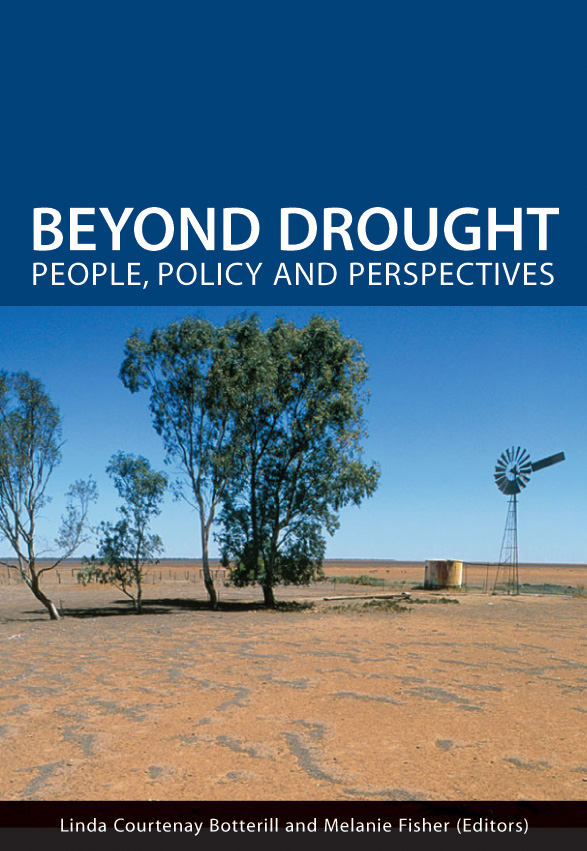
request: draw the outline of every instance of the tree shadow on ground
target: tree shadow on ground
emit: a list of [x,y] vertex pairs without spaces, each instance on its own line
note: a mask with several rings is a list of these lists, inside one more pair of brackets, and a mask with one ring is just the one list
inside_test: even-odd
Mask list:
[[63,608],[62,613],[64,618],[71,617],[81,619],[118,616],[131,616],[144,617],[150,615],[170,615],[178,611],[193,611],[207,613],[232,613],[253,611],[282,612],[289,612],[304,611],[312,608],[314,604],[310,602],[299,603],[294,601],[277,603],[275,609],[268,609],[260,602],[254,601],[238,602],[234,601],[224,602],[220,601],[216,609],[212,610],[208,602],[200,600],[182,598],[144,599],[142,615],[138,615],[134,608],[123,601],[114,605],[88,608]]
[[25,615],[31,615],[31,617],[23,617],[19,616],[9,617],[3,616],[0,620],[0,625],[24,623],[32,623],[50,621],[49,615],[45,612],[44,614],[39,611],[34,612],[30,611],[28,612],[24,612]]

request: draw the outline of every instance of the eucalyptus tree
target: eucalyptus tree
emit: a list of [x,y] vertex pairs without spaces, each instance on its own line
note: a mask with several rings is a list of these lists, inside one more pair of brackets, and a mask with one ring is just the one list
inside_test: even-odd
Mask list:
[[226,330],[200,318],[188,317],[164,328],[156,329],[147,337],[138,329],[127,339],[120,376],[125,386],[132,392],[147,390],[150,395],[150,408],[154,429],[162,437],[167,456],[167,462],[178,469],[180,476],[176,484],[176,492],[194,508],[198,515],[205,586],[212,606],[217,606],[217,595],[210,569],[209,558],[210,533],[222,495],[234,475],[239,449],[234,430],[235,412],[233,389],[234,374],[227,369],[235,360],[226,356],[226,351],[233,343],[234,338]]
[[149,567],[157,562],[163,547],[161,537],[150,532],[151,519],[160,514],[162,501],[168,482],[167,476],[162,472],[154,471],[146,458],[128,453],[120,452],[111,458],[106,470],[111,477],[122,503],[118,510],[121,517],[116,523],[102,522],[99,528],[98,553],[83,560],[84,566],[77,576],[85,584],[92,581],[111,584],[118,588],[131,599],[137,614],[142,612],[143,582]]
[[71,556],[89,536],[88,513],[90,505],[97,497],[95,482],[91,478],[86,481],[78,480],[69,489],[66,495],[66,507],[55,542],[59,554],[47,561],[39,562],[37,523],[43,509],[51,499],[46,491],[52,474],[62,459],[62,430],[59,410],[52,402],[42,383],[25,372],[9,373],[2,371],[0,375],[0,534],[9,543],[18,564],[2,561],[7,567],[16,570],[35,596],[46,608],[51,619],[58,620],[60,616],[56,606],[41,588],[41,580],[44,574],[56,568],[62,561]]
[[[246,352],[243,364],[234,363],[234,372],[241,380],[232,386],[238,417],[234,432],[238,461],[222,493],[221,531],[218,535],[224,563],[230,567],[234,584],[243,585],[255,582],[262,586],[266,606],[275,606],[273,587],[279,583],[306,583],[320,574],[325,548],[324,530],[332,535],[339,525],[338,512],[349,503],[358,505],[376,489],[379,477],[378,465],[362,463],[362,440],[366,435],[363,417],[368,369],[360,344],[342,333],[337,321],[314,315],[304,328],[279,318],[264,335],[255,324],[255,333],[249,333],[246,347],[241,345],[228,350],[239,358]],[[239,337],[238,326],[232,332]]]

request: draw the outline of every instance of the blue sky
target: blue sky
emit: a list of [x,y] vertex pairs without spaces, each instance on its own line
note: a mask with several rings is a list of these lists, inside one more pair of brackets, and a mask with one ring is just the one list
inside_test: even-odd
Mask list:
[[[482,561],[497,560],[508,502],[494,484],[492,474],[496,458],[507,446],[526,446],[533,460],[564,450],[566,462],[536,473],[519,500],[519,553],[521,561],[585,562],[587,558],[587,334],[587,308],[425,307],[280,308],[266,307],[257,310],[266,326],[279,314],[302,325],[316,311],[339,319],[343,331],[361,341],[370,370],[365,459],[378,461],[381,467],[380,487],[361,507],[343,510],[339,532],[328,540],[327,557],[417,559],[443,557]],[[93,520],[116,519],[117,496],[104,470],[111,455],[120,449],[147,456],[155,467],[163,468],[164,452],[150,424],[147,394],[129,394],[118,378],[125,340],[136,326],[148,331],[195,311],[180,307],[3,308],[0,317],[0,368],[10,371],[26,370],[42,381],[62,413],[65,444],[62,463],[51,482],[52,500],[39,530],[50,542],[64,505],[63,495],[72,480],[92,474],[99,484],[100,499],[93,512]],[[168,557],[197,557],[201,554],[197,519],[187,506],[168,497],[154,528],[162,537]],[[205,308],[199,314],[219,323],[249,308]],[[7,544],[0,542],[0,553],[8,554]]]

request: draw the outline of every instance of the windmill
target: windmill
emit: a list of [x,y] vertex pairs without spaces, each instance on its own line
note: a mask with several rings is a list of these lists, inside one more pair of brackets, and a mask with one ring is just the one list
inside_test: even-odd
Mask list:
[[532,473],[565,460],[563,451],[535,462],[531,462],[529,453],[520,447],[504,450],[498,459],[495,467],[494,478],[499,490],[509,497],[507,516],[494,588],[495,591],[502,571],[505,575],[505,584],[508,594],[518,595],[519,591],[517,526],[517,495],[525,488],[529,481]]

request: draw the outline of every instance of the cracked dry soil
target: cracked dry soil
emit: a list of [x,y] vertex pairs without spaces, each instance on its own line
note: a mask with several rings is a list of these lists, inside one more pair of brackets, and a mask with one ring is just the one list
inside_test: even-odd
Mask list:
[[[7,800],[574,800],[587,798],[587,672],[584,597],[453,595],[460,605],[409,605],[404,613],[365,605],[362,600],[340,606],[321,600],[332,588],[278,589],[278,597],[312,604],[295,610],[265,611],[246,604],[259,599],[255,589],[221,589],[225,609],[215,612],[187,606],[189,599],[205,597],[198,583],[173,581],[148,588],[147,613],[137,618],[111,588],[60,587],[64,607],[78,614],[50,623],[25,588],[13,584],[0,587],[0,798]],[[334,593],[364,593],[370,589],[339,585]],[[438,604],[440,595],[414,591],[414,595]]]

